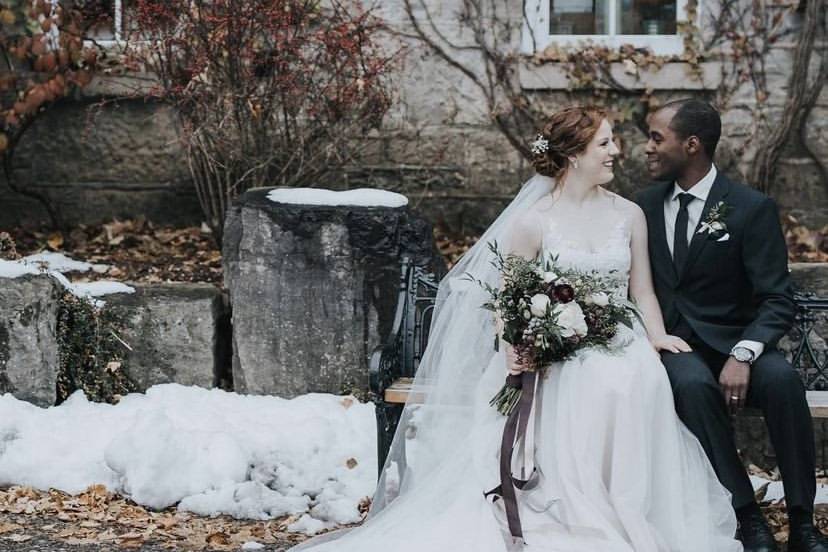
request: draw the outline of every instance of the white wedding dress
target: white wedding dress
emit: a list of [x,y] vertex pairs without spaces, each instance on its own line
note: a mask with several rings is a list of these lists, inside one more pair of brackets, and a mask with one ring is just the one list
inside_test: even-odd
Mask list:
[[[482,495],[498,483],[499,448],[505,419],[487,404],[504,382],[505,354],[494,354],[473,390],[470,403],[474,406],[460,418],[454,417],[449,403],[418,407],[413,405],[398,438],[405,440],[405,478],[400,491],[396,476],[399,460],[388,464],[382,485],[397,497],[355,530],[317,539],[301,547],[316,552],[504,552],[514,550],[533,552],[739,552],[743,546],[733,538],[737,526],[728,491],[721,486],[698,441],[677,418],[668,379],[659,357],[642,332],[624,328],[618,339],[627,345],[614,355],[598,350],[582,351],[572,360],[551,365],[538,386],[534,432],[526,450],[534,450],[534,463],[540,474],[540,484],[530,491],[517,491],[525,544],[517,544],[509,537],[502,500],[492,503]],[[561,237],[561,230],[548,223],[543,236],[544,252],[557,254],[560,265],[619,276],[618,296],[626,299],[630,262],[630,221],[621,219],[599,251],[588,252]],[[451,439],[430,439],[417,428],[430,415],[452,424],[471,416],[462,431],[453,432]],[[437,464],[418,466],[418,456],[439,455],[441,447],[447,449]]]

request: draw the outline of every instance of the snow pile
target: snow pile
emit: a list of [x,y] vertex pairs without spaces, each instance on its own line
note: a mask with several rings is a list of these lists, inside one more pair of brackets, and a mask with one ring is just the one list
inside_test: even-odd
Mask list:
[[290,400],[264,396],[247,396],[218,390],[169,384],[152,387],[144,394],[129,394],[117,405],[91,403],[79,390],[60,406],[41,409],[7,394],[0,396],[0,485],[28,485],[41,489],[56,488],[76,494],[99,482],[143,505],[160,509],[177,503],[179,508],[203,515],[227,514],[237,518],[269,519],[291,514],[299,518],[288,530],[309,534],[362,519],[357,505],[374,491],[377,469],[374,413],[372,404],[362,404],[349,397],[313,393]]
[[408,199],[402,194],[376,189],[362,188],[345,191],[334,191],[326,189],[306,188],[278,188],[268,192],[268,200],[278,203],[325,206],[352,206],[375,207],[402,207],[408,204]]
[[91,300],[96,306],[101,307],[104,303],[96,298],[115,293],[134,293],[135,289],[121,282],[109,281],[102,281],[79,283],[72,282],[64,276],[63,272],[86,272],[90,270],[100,273],[104,272],[110,267],[102,264],[92,264],[72,259],[60,253],[46,252],[41,252],[14,261],[0,260],[0,278],[15,278],[26,275],[47,273],[56,279],[68,291],[77,296]]
[[[750,475],[750,480],[755,492],[763,487],[767,487],[762,501],[767,502],[776,503],[782,500],[785,496],[783,482],[779,480],[771,480],[755,475]],[[828,485],[818,483],[816,491],[815,504],[828,504]]]

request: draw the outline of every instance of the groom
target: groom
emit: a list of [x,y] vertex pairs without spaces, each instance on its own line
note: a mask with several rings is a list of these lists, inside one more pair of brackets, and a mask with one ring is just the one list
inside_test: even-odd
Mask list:
[[723,485],[731,492],[745,552],[776,552],[775,540],[754,498],[752,487],[735,447],[730,414],[746,405],[762,409],[783,478],[790,528],[788,552],[828,552],[828,543],[813,526],[813,504],[815,493],[815,456],[812,423],[801,379],[775,347],[780,338],[790,330],[795,312],[787,266],[787,251],[775,205],[771,199],[718,173],[712,161],[722,128],[718,112],[706,102],[691,99],[670,102],[651,115],[646,153],[649,173],[659,182],[640,193],[637,200],[647,217],[651,263],[655,287],[668,333],[684,338],[694,351],[661,354],[670,380],[679,416],[700,441]]

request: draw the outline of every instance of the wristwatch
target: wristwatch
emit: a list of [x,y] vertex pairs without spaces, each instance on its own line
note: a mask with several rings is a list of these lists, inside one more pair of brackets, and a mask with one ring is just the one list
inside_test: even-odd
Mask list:
[[731,349],[730,356],[734,357],[737,361],[744,362],[751,364],[755,360],[753,351],[746,347],[738,346]]

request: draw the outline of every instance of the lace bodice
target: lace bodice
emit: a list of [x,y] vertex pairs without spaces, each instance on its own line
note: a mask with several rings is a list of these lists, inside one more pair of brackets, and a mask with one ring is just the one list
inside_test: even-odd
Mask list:
[[572,237],[577,230],[562,227],[553,220],[544,223],[542,238],[542,249],[544,256],[557,254],[559,266],[586,272],[594,271],[617,280],[618,286],[614,293],[615,297],[627,299],[631,261],[630,241],[631,237],[631,218],[625,217],[619,219],[596,249],[589,249]]

